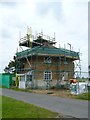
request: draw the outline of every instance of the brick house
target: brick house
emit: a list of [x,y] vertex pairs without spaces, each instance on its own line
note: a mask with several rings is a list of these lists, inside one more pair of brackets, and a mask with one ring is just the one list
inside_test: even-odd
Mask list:
[[79,56],[78,52],[73,51],[62,48],[59,48],[55,47],[55,38],[50,38],[46,37],[46,38],[41,34],[38,35],[37,38],[33,38],[33,41],[31,42],[29,41],[30,37],[29,38],[27,33],[27,39],[22,41],[20,41],[19,45],[29,47],[31,45],[32,47],[26,50],[21,51],[16,53],[17,63],[16,69],[18,74],[26,74],[26,72],[28,77],[27,77],[29,81],[32,81],[34,86],[45,86],[49,85],[50,86],[54,86],[61,83],[62,80],[67,81],[72,78],[74,77],[74,62],[75,60],[79,60]]

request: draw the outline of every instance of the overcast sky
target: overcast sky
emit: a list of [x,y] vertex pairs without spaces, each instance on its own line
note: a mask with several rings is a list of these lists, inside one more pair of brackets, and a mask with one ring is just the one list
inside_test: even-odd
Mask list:
[[88,0],[50,0],[48,3],[48,0],[16,0],[12,2],[8,0],[6,3],[5,0],[1,0],[0,5],[0,34],[1,32],[0,39],[0,72],[3,72],[3,70],[8,64],[11,59],[12,61],[12,59],[16,52],[16,50],[18,46],[19,36],[19,32],[21,32],[21,36],[23,37],[26,34],[27,30],[27,26],[31,26],[33,34],[35,34],[36,31],[40,33],[43,28],[43,33],[47,35],[53,36],[53,35],[55,31],[56,37],[57,47],[59,47],[59,43],[61,47],[64,47],[64,43],[67,49],[69,49],[69,45],[66,44],[69,43],[70,43],[75,51],[78,52],[80,48],[81,55],[81,59],[82,71],[87,71],[88,61]]

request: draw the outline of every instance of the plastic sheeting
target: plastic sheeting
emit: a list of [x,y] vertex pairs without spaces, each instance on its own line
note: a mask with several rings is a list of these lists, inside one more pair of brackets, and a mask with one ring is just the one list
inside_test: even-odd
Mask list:
[[84,82],[80,82],[76,83],[72,83],[70,86],[71,92],[71,94],[78,94],[76,95],[81,94],[87,92],[88,92],[88,83]]

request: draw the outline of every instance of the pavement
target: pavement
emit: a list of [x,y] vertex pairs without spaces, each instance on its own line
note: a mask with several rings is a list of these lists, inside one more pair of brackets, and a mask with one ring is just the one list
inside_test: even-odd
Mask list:
[[9,89],[4,89],[3,87],[2,91],[2,95],[5,96],[7,96],[15,99],[18,100],[24,101],[24,102],[33,104],[39,106],[43,108],[45,108],[52,111],[56,112],[61,113],[67,118],[72,118],[70,117],[77,118],[88,118],[88,104],[90,104],[90,103],[87,102],[89,101],[81,100],[74,99],[64,98],[53,96],[43,94],[39,94],[26,92],[16,91]]

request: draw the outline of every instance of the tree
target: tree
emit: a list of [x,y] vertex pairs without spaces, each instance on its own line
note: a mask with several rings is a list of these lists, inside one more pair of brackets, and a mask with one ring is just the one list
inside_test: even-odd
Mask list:
[[9,68],[6,66],[4,70],[6,72],[4,73],[9,73]]
[[12,62],[11,59],[8,65],[9,66],[6,66],[4,70],[6,74],[7,73],[16,73],[16,56],[14,56]]

